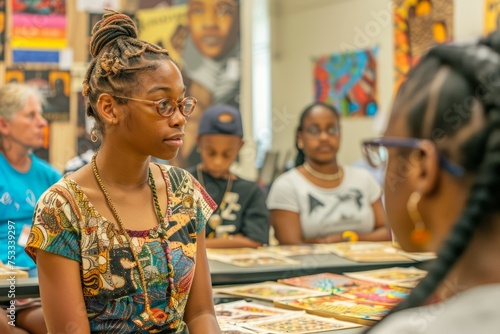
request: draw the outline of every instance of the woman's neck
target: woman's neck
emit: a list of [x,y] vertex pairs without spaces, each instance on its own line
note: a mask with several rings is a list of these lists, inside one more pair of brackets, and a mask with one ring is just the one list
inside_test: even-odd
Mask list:
[[4,137],[0,151],[5,157],[11,166],[15,169],[20,172],[26,172],[30,170],[31,164],[30,150],[21,148],[13,144],[11,145],[5,142],[5,138]]

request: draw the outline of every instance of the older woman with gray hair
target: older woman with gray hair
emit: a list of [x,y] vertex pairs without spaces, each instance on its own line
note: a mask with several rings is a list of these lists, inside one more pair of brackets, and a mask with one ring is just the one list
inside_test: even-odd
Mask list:
[[[36,265],[25,253],[24,248],[29,234],[36,202],[43,192],[60,179],[61,175],[57,170],[48,163],[32,154],[33,149],[41,147],[43,143],[43,131],[47,124],[42,115],[42,105],[44,98],[40,92],[34,88],[25,84],[10,83],[0,87],[0,260],[9,267],[20,267],[29,271],[30,276],[37,276]],[[16,300],[16,326],[6,325],[4,319],[0,324],[0,332],[5,333],[47,333],[41,309],[38,302],[29,301],[22,305],[20,300]],[[2,308],[7,308],[11,304],[3,306]],[[7,316],[1,318],[8,320]],[[0,314],[5,311],[0,309]]]

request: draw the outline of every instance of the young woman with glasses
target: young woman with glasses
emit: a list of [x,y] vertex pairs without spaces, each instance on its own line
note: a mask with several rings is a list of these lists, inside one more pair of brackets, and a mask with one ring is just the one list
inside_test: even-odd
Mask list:
[[496,32],[476,43],[458,45],[446,44],[433,47],[411,72],[396,97],[384,137],[366,141],[363,145],[366,157],[374,165],[386,164],[385,199],[389,222],[402,248],[409,251],[435,251],[439,255],[430,267],[427,275],[404,302],[396,307],[393,312],[367,332],[374,333],[498,333],[500,326],[500,311],[498,307],[500,296],[500,268],[497,264],[500,250],[500,221],[499,210],[500,186],[500,52],[500,33]]
[[338,165],[337,154],[340,142],[340,121],[338,113],[331,105],[320,103],[312,103],[302,112],[296,134],[296,146],[298,150],[295,168],[282,174],[274,181],[268,194],[267,203],[271,213],[271,221],[277,240],[282,244],[325,243],[360,240],[368,241],[390,240],[390,233],[385,224],[385,216],[381,200],[381,190],[379,185],[371,174],[364,169]]
[[211,283],[205,249],[205,223],[215,208],[213,201],[192,175],[181,169],[149,162],[152,156],[166,160],[174,158],[183,143],[185,125],[196,104],[196,98],[185,96],[185,88],[179,69],[164,49],[139,39],[135,23],[126,15],[108,11],[94,27],[90,48],[93,58],[86,75],[83,94],[88,97],[87,114],[96,119],[96,130],[102,134],[102,145],[89,163],[47,190],[38,202],[27,250],[38,264],[40,292],[49,333],[147,333],[220,333],[215,316],[211,292]]

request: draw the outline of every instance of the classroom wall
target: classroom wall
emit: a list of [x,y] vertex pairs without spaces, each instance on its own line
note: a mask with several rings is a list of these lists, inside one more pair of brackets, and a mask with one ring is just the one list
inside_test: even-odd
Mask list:
[[[314,96],[313,85],[312,62],[313,58],[343,51],[350,47],[369,47],[375,45],[379,45],[378,66],[378,83],[379,112],[380,116],[387,115],[393,94],[393,33],[391,0],[270,0],[272,21],[272,91],[273,131],[272,148],[283,152],[294,149],[294,136],[298,118],[303,107],[312,102]],[[382,118],[343,118],[342,123],[342,134],[339,160],[340,164],[349,164],[361,158],[360,143],[362,139],[373,137],[382,131],[384,122]],[[454,22],[455,40],[469,39],[481,35],[483,31],[483,19],[484,5],[482,0],[455,0],[455,18]]]

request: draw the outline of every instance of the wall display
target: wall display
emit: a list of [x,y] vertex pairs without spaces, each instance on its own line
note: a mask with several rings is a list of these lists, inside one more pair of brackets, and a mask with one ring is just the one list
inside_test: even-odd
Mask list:
[[[30,1],[22,0],[12,0],[12,35],[11,44],[13,51],[13,60],[16,64],[35,60],[40,63],[55,62],[59,61],[59,54],[54,50],[60,50],[67,47],[67,41],[66,32],[67,28],[66,7],[66,0],[34,0]],[[50,53],[46,55],[40,55],[45,51]]]
[[394,55],[395,59],[395,89],[397,90],[405,78],[408,71],[414,66],[425,51],[434,44],[446,42],[453,40],[453,33],[454,5],[453,0],[394,0],[394,29],[395,51]]
[[23,82],[38,88],[46,98],[47,102],[44,108],[44,117],[50,121],[65,121],[69,120],[70,100],[70,71],[46,70],[29,70],[7,69],[5,75],[5,82]]
[[500,0],[485,0],[485,7],[484,30],[484,35],[488,34],[494,31],[499,27],[500,17]]
[[325,56],[315,60],[314,65],[314,78],[315,100],[331,104],[337,108],[344,116],[353,117],[373,116],[378,112],[377,91],[377,66],[376,57],[379,49],[375,46],[373,49],[356,51]]
[[195,147],[199,119],[204,110],[212,105],[219,104],[228,104],[239,108],[240,82],[240,9],[239,0],[206,0],[200,1],[188,0],[183,4],[176,5],[177,1],[172,2],[173,6],[144,10],[139,10],[136,14],[140,37],[148,41],[162,46],[170,51],[172,57],[179,63],[187,90],[186,95],[196,96],[198,102],[195,112],[191,115],[186,128],[186,135],[182,146],[176,159],[169,163],[183,167],[192,166],[201,161]]
[[0,61],[4,61],[5,57],[5,41],[6,21],[6,4],[5,0],[0,0]]

